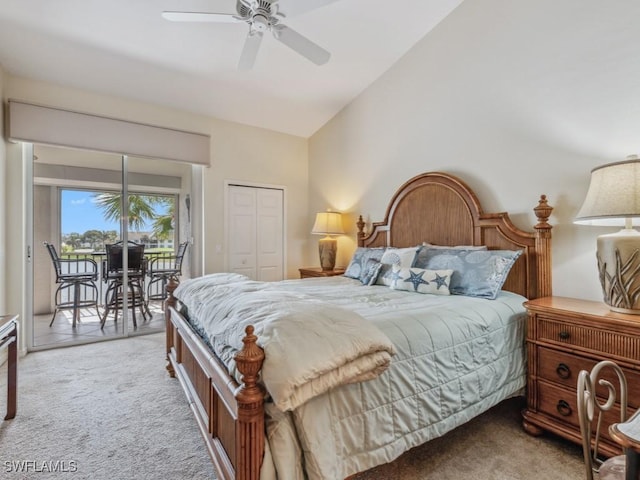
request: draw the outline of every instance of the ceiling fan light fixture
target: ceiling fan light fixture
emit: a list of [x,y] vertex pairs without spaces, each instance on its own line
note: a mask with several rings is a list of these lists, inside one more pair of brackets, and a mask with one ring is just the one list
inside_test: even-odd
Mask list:
[[255,14],[252,19],[251,25],[254,31],[260,32],[264,32],[268,30],[270,26],[270,22],[269,22],[268,18],[261,14]]

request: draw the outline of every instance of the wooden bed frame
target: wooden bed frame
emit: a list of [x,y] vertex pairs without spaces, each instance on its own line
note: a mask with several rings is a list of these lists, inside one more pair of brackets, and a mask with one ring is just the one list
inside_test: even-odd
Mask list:
[[[485,245],[491,249],[524,250],[513,267],[503,288],[531,299],[551,295],[551,227],[547,222],[552,210],[543,194],[534,210],[538,220],[533,232],[522,231],[513,225],[507,213],[484,214],[475,193],[460,179],[446,173],[432,172],[417,176],[402,185],[392,198],[382,222],[373,223],[369,234],[364,231],[365,224],[361,216],[358,222],[358,245],[365,247],[387,246],[404,247],[419,245],[425,242],[440,245]],[[173,292],[177,285],[172,282],[167,286],[166,323],[167,370],[172,377],[177,376],[184,390],[202,433],[219,479],[258,480],[264,451],[265,439],[263,391],[258,381],[264,355],[251,326],[247,327],[243,348],[236,356],[237,367],[243,376],[241,385],[231,377],[224,366],[179,312]]]

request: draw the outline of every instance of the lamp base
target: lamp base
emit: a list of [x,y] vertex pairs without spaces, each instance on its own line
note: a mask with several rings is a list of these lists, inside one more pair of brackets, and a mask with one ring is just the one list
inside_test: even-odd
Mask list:
[[330,271],[334,269],[336,261],[337,244],[337,240],[329,237],[324,238],[319,240],[319,254],[321,267],[323,271]]
[[598,236],[597,249],[598,268],[603,292],[604,302],[615,312],[640,315],[640,233],[633,228],[626,228],[616,233]]

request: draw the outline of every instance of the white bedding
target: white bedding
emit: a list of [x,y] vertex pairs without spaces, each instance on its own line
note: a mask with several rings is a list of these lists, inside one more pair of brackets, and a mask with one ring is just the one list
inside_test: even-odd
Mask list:
[[[459,296],[441,296],[395,291],[383,286],[362,286],[358,281],[343,277],[332,277],[274,282],[260,288],[286,295],[309,298],[348,310],[368,320],[390,339],[397,351],[388,370],[374,380],[337,387],[302,404],[290,412],[282,412],[271,404],[266,404],[269,447],[279,480],[302,479],[305,473],[309,479],[340,479],[394,459],[407,450],[446,433],[521,390],[525,384],[524,336],[526,316],[522,296],[502,291],[496,300],[490,300]],[[230,359],[240,343],[209,324],[209,340],[218,355],[234,370]],[[197,314],[206,297],[181,298],[179,288],[176,297],[191,303],[187,310],[190,318]],[[195,320],[196,329],[203,332],[204,325]],[[263,478],[272,464],[266,461]]]
[[216,274],[186,284],[174,294],[191,306],[188,313],[200,319],[201,328],[226,365],[231,367],[234,353],[240,348],[245,326],[252,325],[265,353],[261,374],[262,380],[274,404],[282,411],[293,410],[312,398],[340,385],[365,381],[376,377],[388,368],[395,349],[390,340],[374,325],[355,312],[319,300],[312,296],[290,289],[274,288],[274,283],[256,282],[234,274]]

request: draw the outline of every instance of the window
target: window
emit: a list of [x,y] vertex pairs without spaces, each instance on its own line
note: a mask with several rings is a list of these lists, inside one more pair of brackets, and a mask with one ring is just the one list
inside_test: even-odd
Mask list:
[[[102,190],[89,190],[60,188],[60,246],[62,254],[83,253],[104,251],[104,244],[117,242],[122,239],[120,224],[122,197],[119,192]],[[177,195],[138,193],[130,192],[129,197],[128,228],[128,239],[145,245],[145,251],[149,253],[167,251],[173,251],[176,240],[176,211]]]

